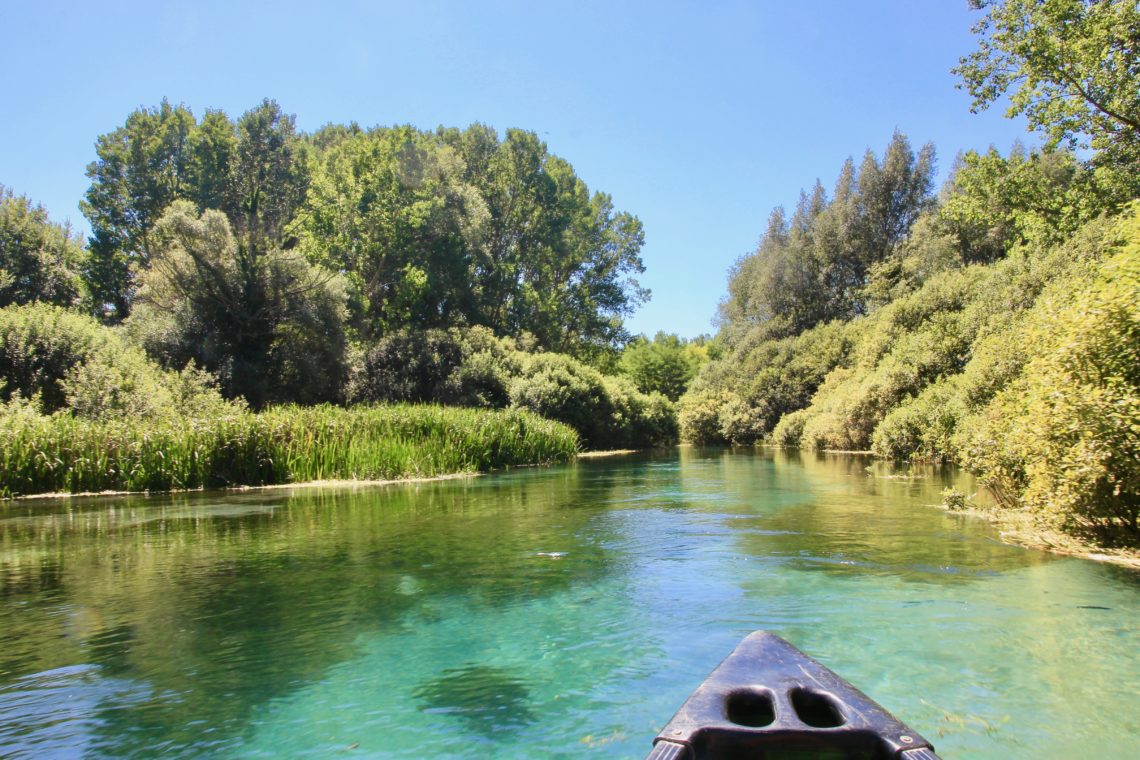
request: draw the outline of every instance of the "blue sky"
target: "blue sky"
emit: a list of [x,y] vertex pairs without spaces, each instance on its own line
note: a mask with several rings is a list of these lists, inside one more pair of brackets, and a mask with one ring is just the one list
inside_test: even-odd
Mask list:
[[638,214],[645,226],[644,277],[654,296],[628,323],[636,333],[664,330],[690,336],[708,332],[732,262],[754,248],[772,206],[793,206],[800,190],[819,178],[830,188],[845,157],[883,149],[897,128],[917,146],[931,140],[938,149],[941,180],[957,152],[996,145],[1004,151],[1017,138],[1032,144],[1022,121],[1004,119],[999,109],[975,116],[949,70],[975,45],[969,29],[976,17],[964,0],[803,0],[799,2],[538,2],[207,2],[8,2],[0,7],[3,113],[0,119],[0,182],[44,204],[55,219],[87,229],[79,208],[95,138],[121,124],[132,109],[170,99],[201,113],[209,106],[237,115],[267,97],[275,98],[308,131],[328,122],[465,126],[473,122],[535,130],[594,189],[611,193],[618,208]]

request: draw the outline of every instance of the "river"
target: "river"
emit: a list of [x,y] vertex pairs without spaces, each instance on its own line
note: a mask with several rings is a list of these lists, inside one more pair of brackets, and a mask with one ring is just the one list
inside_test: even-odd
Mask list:
[[935,507],[955,473],[934,469],[897,471],[862,457],[683,448],[667,453],[585,461],[559,467],[514,470],[470,479],[375,488],[302,489],[0,503],[0,756],[13,758],[131,756],[474,758],[645,757],[653,737],[694,687],[752,629],[778,633],[831,667],[933,742],[943,757],[1128,757],[1140,743],[1140,572],[1003,545],[989,524]]

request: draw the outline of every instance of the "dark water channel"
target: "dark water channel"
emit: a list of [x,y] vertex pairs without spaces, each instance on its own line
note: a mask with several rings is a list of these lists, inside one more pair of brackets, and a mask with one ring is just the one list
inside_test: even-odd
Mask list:
[[553,469],[520,470],[467,480],[366,489],[272,491],[0,504],[0,757],[644,757],[652,737],[705,674],[749,631],[763,627],[783,635],[853,682],[936,743],[943,757],[1130,757],[1140,743],[1140,573],[1003,545],[989,525],[933,508],[952,474],[932,470],[898,473],[862,458],[683,449],[678,453],[584,462]]

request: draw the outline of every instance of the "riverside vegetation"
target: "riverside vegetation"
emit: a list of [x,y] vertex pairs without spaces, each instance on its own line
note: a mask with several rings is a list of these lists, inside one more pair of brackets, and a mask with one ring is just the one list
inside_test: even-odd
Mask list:
[[[777,208],[756,251],[736,263],[719,315],[717,354],[679,403],[683,437],[699,442],[770,443],[809,449],[870,450],[883,458],[955,462],[973,471],[1001,511],[1028,514],[1041,528],[1066,530],[1087,544],[1135,547],[1140,544],[1140,209],[1140,82],[1135,66],[1140,15],[1133,2],[976,2],[986,15],[978,25],[980,47],[957,70],[980,108],[1008,93],[1013,114],[1021,113],[1047,137],[1041,149],[968,153],[957,158],[949,180],[938,196],[933,193],[934,147],[915,150],[897,133],[881,158],[869,152],[858,167],[848,160],[830,197],[819,183],[802,196],[790,218]],[[947,500],[959,506],[972,501],[952,492]]]
[[[956,70],[978,109],[1003,97],[1045,138],[1041,147],[961,154],[939,193],[934,192],[935,150],[894,134],[884,153],[845,163],[830,195],[818,181],[790,214],[775,209],[757,250],[736,262],[712,339],[632,338],[622,322],[649,294],[640,285],[642,224],[585,183],[531,131],[331,125],[306,135],[269,99],[237,118],[166,103],[130,114],[123,126],[99,137],[83,208],[93,233],[86,245],[26,198],[4,189],[0,198],[0,372],[7,493],[105,487],[162,488],[335,476],[388,477],[566,458],[576,448],[640,447],[670,443],[775,443],[812,449],[870,450],[884,458],[956,462],[974,472],[1000,507],[1099,544],[1137,546],[1140,535],[1140,107],[1135,4],[1116,0],[976,0],[978,47]],[[371,430],[354,444],[301,444],[309,430]],[[424,404],[504,410],[496,414],[386,404]],[[456,443],[469,426],[489,434]],[[548,426],[528,411],[570,426]]]
[[[4,400],[4,493],[112,488],[156,489],[295,481],[315,477],[385,477],[432,474],[566,459],[578,448],[648,447],[677,440],[673,404],[655,385],[676,398],[678,381],[642,361],[618,377],[620,347],[630,340],[621,319],[649,294],[637,284],[642,231],[637,218],[614,210],[607,195],[590,192],[565,161],[550,154],[533,133],[511,130],[503,137],[480,124],[463,131],[329,126],[312,135],[300,135],[276,103],[267,100],[235,121],[215,110],[198,120],[185,107],[166,104],[132,113],[123,126],[99,138],[84,207],[94,233],[86,246],[27,198],[0,187],[0,400]],[[412,407],[408,403],[481,408],[485,411]],[[312,442],[309,429],[330,431]]]

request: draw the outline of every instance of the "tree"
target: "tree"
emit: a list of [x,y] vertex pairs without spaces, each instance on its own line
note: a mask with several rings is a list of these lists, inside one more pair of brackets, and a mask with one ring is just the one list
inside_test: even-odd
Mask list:
[[598,362],[628,338],[621,321],[650,295],[635,279],[644,269],[639,253],[645,239],[640,221],[630,214],[616,211],[608,194],[590,192],[568,162],[549,153],[545,144],[532,132],[509,129],[501,142],[494,131],[479,124],[464,131],[444,131],[440,139],[456,148],[466,165],[468,182],[478,190],[489,212],[486,223],[472,230],[477,236],[468,239],[474,294],[474,322],[492,327],[501,334],[534,333],[542,347]]
[[1027,153],[1018,145],[1005,158],[992,148],[985,155],[970,151],[962,157],[948,184],[946,199],[938,213],[941,226],[954,237],[963,260],[968,263],[989,262],[1004,257],[1012,246],[1036,241],[1044,243],[1059,242],[1103,210],[1089,191],[1090,178],[1086,170],[1068,150],[1047,150]]
[[351,284],[352,321],[359,334],[370,339],[401,328],[446,327],[469,319],[472,311],[467,240],[476,237],[488,214],[480,196],[465,180],[462,161],[451,148],[438,146],[434,139],[408,126],[342,136],[320,159],[305,208],[292,229],[300,236],[302,248],[311,259],[346,274]]
[[242,244],[232,232],[225,214],[210,209],[199,216],[193,204],[184,200],[173,203],[155,229],[157,244],[149,268],[141,273],[137,310],[128,324],[151,354],[168,366],[179,369],[191,360],[218,376],[227,397],[243,397],[255,408],[283,400],[310,403],[339,400],[345,380],[344,287],[340,278],[305,261],[299,253]]
[[150,233],[165,209],[173,200],[185,196],[190,137],[195,125],[194,117],[185,106],[173,106],[165,99],[158,108],[137,110],[129,115],[124,126],[99,137],[96,143],[97,160],[87,166],[87,175],[92,181],[81,207],[92,226],[91,255],[85,274],[97,312],[109,321],[118,321],[128,316],[135,286],[134,271],[148,263],[155,247]]
[[868,150],[857,172],[850,158],[843,166],[830,201],[817,181],[810,195],[804,192],[790,223],[781,208],[772,212],[767,230],[754,253],[740,259],[730,274],[729,295],[720,310],[720,323],[725,340],[731,347],[758,326],[771,338],[795,335],[825,321],[849,318],[867,311],[866,288],[873,266],[886,259],[905,241],[915,220],[933,205],[934,148],[928,143],[915,154],[905,136],[896,131],[881,160]]
[[83,293],[81,271],[87,254],[79,240],[72,235],[68,227],[51,222],[45,209],[32,203],[26,196],[15,196],[11,190],[0,184],[0,307],[41,301],[67,307],[77,306]]
[[973,98],[973,111],[987,108],[1004,95],[1009,95],[1008,117],[1025,114],[1030,128],[1044,132],[1052,145],[1089,146],[1100,153],[1099,163],[1112,168],[1129,183],[1133,198],[1140,184],[1135,175],[1140,164],[1140,24],[1140,10],[1134,0],[970,0],[975,9],[987,12],[974,26],[979,48],[961,60],[955,71]]
[[200,211],[211,209],[224,211],[242,246],[265,250],[280,245],[284,229],[304,200],[309,178],[307,146],[296,136],[293,116],[284,114],[276,102],[267,99],[233,123],[222,111],[208,111],[200,124],[186,106],[174,106],[164,100],[159,107],[139,109],[129,115],[124,126],[98,138],[96,145],[98,159],[86,169],[92,183],[81,205],[92,226],[91,257],[85,274],[97,312],[108,321],[119,321],[129,316],[139,274],[148,267],[155,250],[154,227],[174,200],[192,200]]
[[244,113],[238,120],[236,126],[237,135],[229,161],[228,186],[224,194],[224,209],[241,245],[251,249],[251,256],[256,257],[257,252],[281,245],[286,224],[290,222],[303,203],[309,182],[308,149],[295,132],[295,117],[284,113],[276,102],[266,99],[258,106]]
[[550,154],[534,133],[510,129],[502,140],[494,130],[478,124],[467,129],[421,132],[409,126],[360,131],[323,128],[319,142],[329,146],[317,161],[308,200],[291,231],[298,235],[303,250],[313,260],[346,273],[351,283],[353,326],[368,339],[399,329],[476,325],[488,327],[501,336],[533,335],[541,347],[595,360],[613,352],[628,338],[621,320],[649,295],[634,279],[644,269],[639,256],[644,237],[639,219],[615,209],[609,195],[591,192],[566,161]]
[[697,343],[683,340],[676,335],[658,332],[651,341],[641,336],[632,341],[624,348],[619,361],[620,372],[632,380],[642,393],[659,392],[673,402],[680,398],[707,358],[707,352]]

